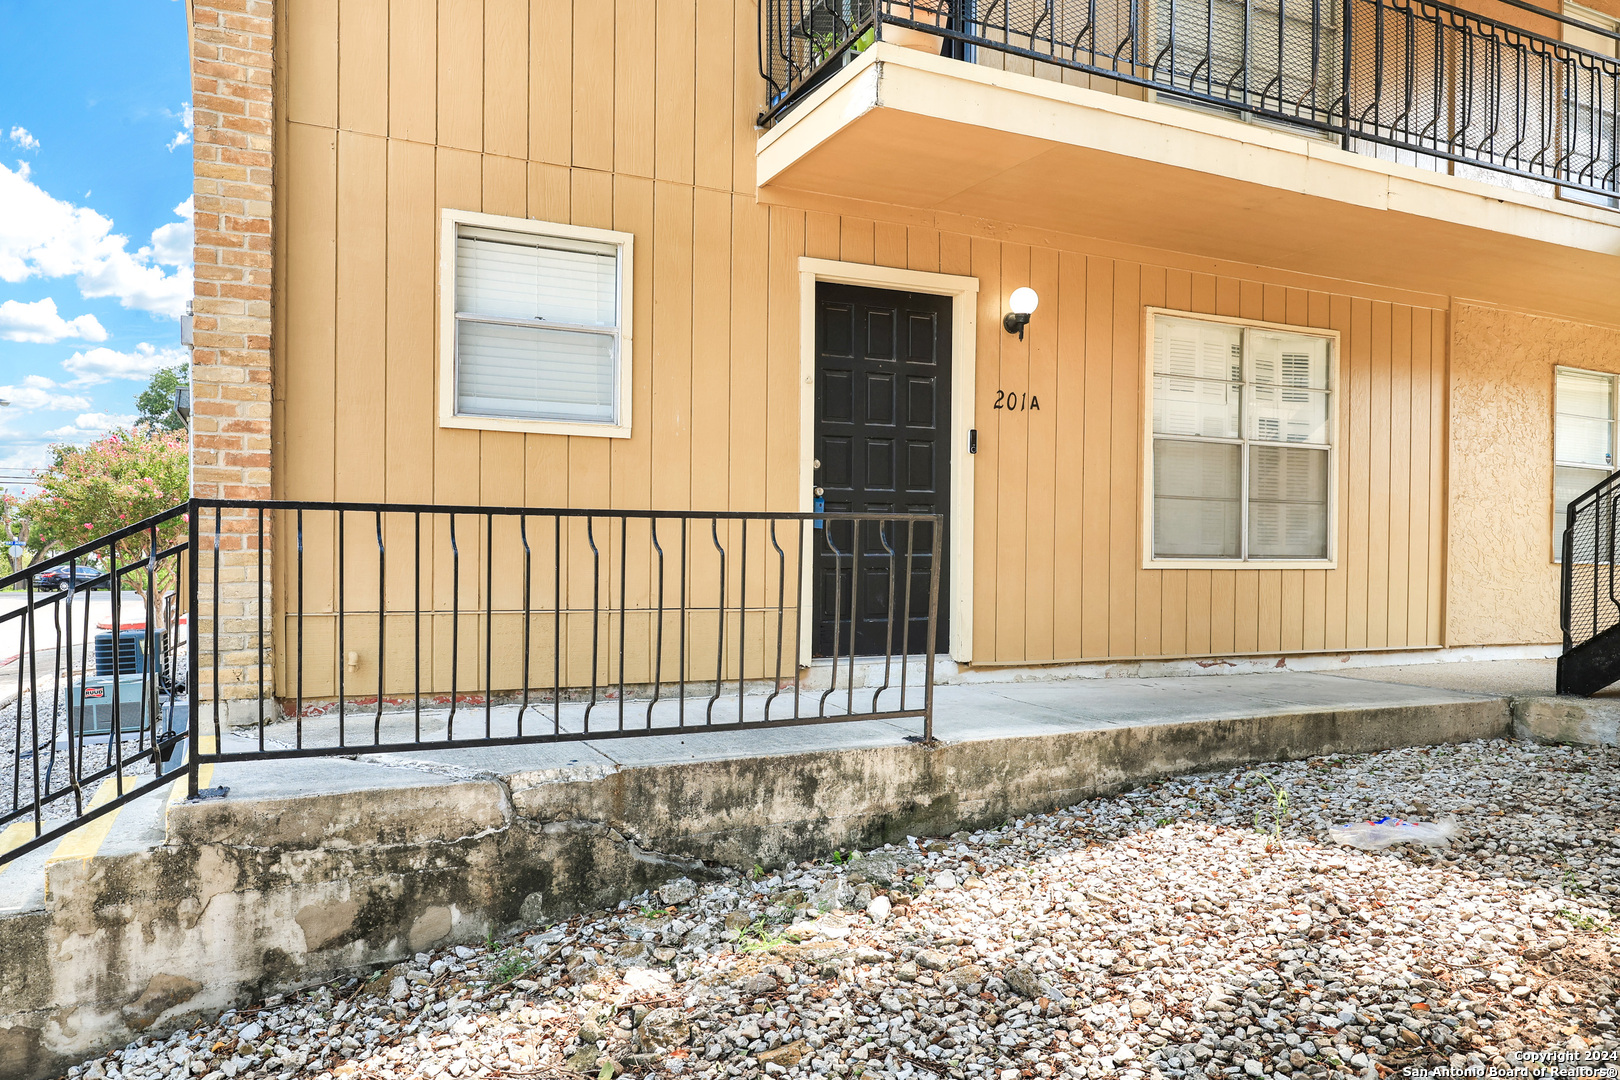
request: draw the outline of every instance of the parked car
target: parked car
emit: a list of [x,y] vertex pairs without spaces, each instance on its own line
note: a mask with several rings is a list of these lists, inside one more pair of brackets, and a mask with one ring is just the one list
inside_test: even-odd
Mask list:
[[[42,572],[35,577],[36,588],[49,591],[55,591],[67,588],[82,588],[97,580],[105,578],[105,572],[95,567],[78,565],[56,567]],[[101,580],[93,587],[105,589],[107,584],[106,580]]]

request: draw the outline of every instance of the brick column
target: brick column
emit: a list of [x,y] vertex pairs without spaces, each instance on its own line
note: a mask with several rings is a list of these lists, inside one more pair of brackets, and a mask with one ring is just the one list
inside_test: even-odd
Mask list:
[[[191,20],[195,222],[192,379],[193,407],[192,491],[198,498],[271,499],[271,449],[273,141],[272,84],[275,13],[273,0],[188,0]],[[226,510],[220,525],[220,611],[212,612],[214,524],[210,510],[200,520],[201,611],[195,614],[193,632],[202,634],[203,671],[197,673],[202,701],[212,700],[213,616],[219,619],[220,698],[229,700],[232,719],[251,719],[259,681],[259,625],[270,626],[268,573],[264,596],[259,593],[258,513]]]

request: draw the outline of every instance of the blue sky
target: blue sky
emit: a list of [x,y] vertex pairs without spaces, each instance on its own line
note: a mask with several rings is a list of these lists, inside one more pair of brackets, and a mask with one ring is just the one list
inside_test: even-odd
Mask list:
[[156,368],[186,361],[177,321],[191,292],[191,147],[186,28],[184,0],[0,0],[0,39],[8,43],[6,62],[0,65],[0,396],[13,402],[0,411],[0,469],[33,468],[47,462],[49,443],[85,443],[135,416],[135,398]]

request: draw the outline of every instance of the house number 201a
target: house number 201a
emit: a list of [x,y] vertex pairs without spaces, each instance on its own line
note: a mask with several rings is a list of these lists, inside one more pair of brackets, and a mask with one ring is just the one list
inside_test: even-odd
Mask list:
[[993,408],[1014,411],[1040,411],[1040,406],[1037,397],[1026,392],[1022,394],[1014,391],[998,390]]

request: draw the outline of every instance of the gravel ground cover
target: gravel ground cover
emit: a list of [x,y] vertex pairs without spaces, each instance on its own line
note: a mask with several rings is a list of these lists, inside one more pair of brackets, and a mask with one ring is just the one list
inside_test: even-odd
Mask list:
[[[836,1077],[1003,1080],[1041,1077],[1191,1080],[1345,1076],[1373,1080],[1408,1066],[1504,1067],[1535,1051],[1608,1068],[1620,1046],[1615,1014],[1620,975],[1612,912],[1620,882],[1620,751],[1495,742],[1298,762],[1175,779],[977,832],[915,841],[788,869],[673,883],[614,909],[519,931],[485,945],[419,954],[388,970],[243,1007],[203,1026],[141,1041],[68,1072],[75,1080],[594,1077]],[[1457,817],[1459,838],[1443,853],[1405,846],[1368,853],[1330,843],[1327,826],[1389,814]]]
[[[41,794],[47,797],[41,817],[48,822],[64,820],[78,813],[72,794],[73,779],[66,739],[68,714],[65,702],[52,699],[48,690],[42,692],[36,711],[32,697],[22,697],[22,732],[17,728],[17,700],[0,707],[0,815],[31,806],[33,799],[37,748],[38,781]],[[144,783],[157,777],[149,755],[141,756],[150,746],[150,738],[130,732],[121,742],[126,785]],[[76,751],[79,777],[93,776],[114,764],[113,743],[105,737],[85,737]],[[84,798],[88,801],[100,783],[99,779],[85,788]],[[167,724],[167,712],[159,712],[160,727]]]

